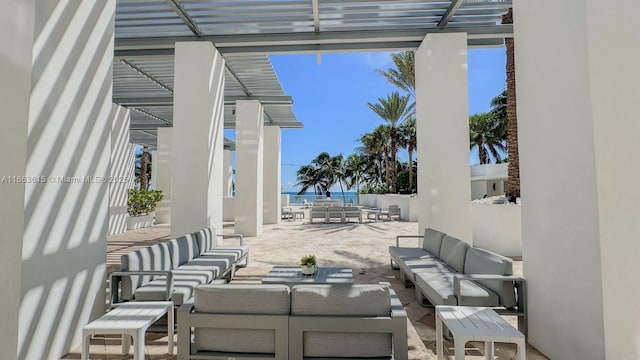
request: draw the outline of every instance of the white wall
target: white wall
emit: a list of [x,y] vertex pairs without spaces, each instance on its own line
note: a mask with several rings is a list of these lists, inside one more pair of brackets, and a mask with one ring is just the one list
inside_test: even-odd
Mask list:
[[484,248],[505,256],[522,256],[521,212],[521,206],[514,204],[488,204],[472,203],[473,237],[473,242],[474,246]]
[[110,117],[112,122],[111,139],[110,175],[109,184],[109,236],[126,232],[127,228],[127,208],[128,190],[134,187],[135,178],[134,155],[134,145],[129,142],[130,110],[113,103]]
[[225,74],[225,62],[221,55],[210,42],[177,42],[175,46],[174,74],[174,118],[171,168],[172,173],[171,214],[171,237],[181,236],[208,227],[213,227],[221,234],[223,213],[222,197],[223,137],[223,110]]
[[3,175],[45,178],[41,183],[13,184],[0,183],[0,223],[3,234],[3,250],[0,255],[3,268],[2,323],[0,327],[0,359],[57,359],[80,344],[81,327],[104,311],[105,293],[106,236],[108,229],[108,183],[100,181],[61,182],[58,177],[92,177],[109,178],[112,93],[113,24],[115,1],[85,2],[10,0],[4,2],[0,18],[0,40],[3,45],[0,51],[0,101],[5,112],[0,141],[0,151],[11,156],[0,156],[0,169]]
[[417,151],[420,162],[418,169],[418,192],[420,209],[419,218],[419,228],[432,227],[470,243],[472,239],[472,229],[470,199],[470,190],[469,155],[467,39],[466,33],[454,34],[428,34],[416,52],[416,121],[418,145]]
[[281,129],[277,126],[268,126],[264,128],[264,160],[263,167],[264,171],[263,176],[263,220],[264,224],[276,224],[280,222],[281,218]]
[[[640,102],[640,47],[640,32],[635,18],[640,11],[640,2],[633,0],[611,2],[538,0],[515,2],[515,23],[519,135],[522,190],[522,217],[524,273],[529,285],[529,342],[552,359],[640,359],[640,288],[636,285],[640,267],[640,242],[636,240],[640,230],[640,195],[637,147],[640,142],[640,124],[637,107]],[[555,26],[540,27],[540,19]]]
[[157,133],[157,147],[156,154],[152,161],[156,168],[154,178],[156,183],[155,190],[161,190],[163,194],[163,200],[156,205],[155,218],[156,224],[166,224],[171,222],[172,169],[171,164],[172,154],[173,128],[158,128]]
[[234,221],[235,219],[235,197],[224,197],[223,200],[223,220],[226,221]]

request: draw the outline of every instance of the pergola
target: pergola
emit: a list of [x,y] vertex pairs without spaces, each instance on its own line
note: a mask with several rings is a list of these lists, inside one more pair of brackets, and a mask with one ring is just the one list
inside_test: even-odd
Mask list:
[[[640,131],[637,115],[640,53],[637,17],[640,3],[632,0],[616,2],[581,0],[493,0],[201,0],[123,0],[73,1],[5,0],[0,15],[0,79],[0,107],[4,110],[0,146],[0,168],[10,181],[0,183],[0,227],[4,238],[0,258],[6,279],[0,304],[3,313],[0,331],[0,359],[58,358],[79,344],[81,327],[104,312],[105,247],[113,213],[126,214],[126,185],[112,182],[128,172],[132,162],[130,141],[158,148],[159,169],[171,182],[172,230],[183,235],[207,226],[221,227],[224,168],[224,128],[236,127],[237,203],[241,202],[244,216],[235,218],[235,226],[257,233],[267,214],[279,211],[279,179],[270,175],[280,173],[280,128],[302,126],[291,110],[293,100],[283,91],[268,60],[268,54],[316,53],[320,62],[324,52],[415,50],[419,172],[419,227],[432,227],[472,243],[468,157],[468,100],[467,51],[470,47],[501,46],[505,37],[515,37],[522,193],[522,227],[524,274],[528,284],[529,342],[552,359],[636,359],[640,357],[640,287],[634,285],[639,271],[640,242],[632,240],[640,233],[640,171],[636,157]],[[515,25],[500,25],[500,18],[513,4]],[[56,181],[62,178],[82,178],[90,181]]]

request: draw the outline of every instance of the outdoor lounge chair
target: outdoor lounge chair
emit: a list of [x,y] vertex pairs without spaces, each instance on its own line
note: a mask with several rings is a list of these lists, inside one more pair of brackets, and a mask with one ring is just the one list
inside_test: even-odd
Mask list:
[[401,217],[401,212],[399,206],[397,205],[389,205],[389,208],[386,210],[382,210],[379,215],[381,219],[392,220],[392,218],[396,217],[399,221]]

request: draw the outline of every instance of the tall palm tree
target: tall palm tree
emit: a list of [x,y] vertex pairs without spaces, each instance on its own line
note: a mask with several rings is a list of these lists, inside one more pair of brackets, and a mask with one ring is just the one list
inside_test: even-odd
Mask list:
[[143,147],[142,152],[135,155],[135,175],[137,178],[136,182],[139,183],[140,189],[148,190],[149,182],[151,175],[151,163],[152,159],[147,147]]
[[[507,91],[506,107],[508,122],[507,122],[508,176],[506,193],[507,197],[520,197],[519,151],[518,146],[516,94],[515,63],[514,57],[515,53],[514,38],[505,38],[506,48],[506,71]],[[513,24],[513,12],[511,7],[508,12],[502,16],[502,24]]]
[[340,154],[332,157],[328,152],[323,152],[316,157],[311,163],[316,166],[320,173],[326,184],[326,190],[327,190],[337,183],[340,187],[343,199],[345,199],[343,184],[345,177],[345,173],[343,163],[343,156]]
[[395,53],[391,55],[395,68],[391,68],[385,71],[386,70],[377,69],[376,71],[387,79],[392,84],[405,91],[415,98],[415,55],[413,51],[404,51],[406,52]]
[[[372,187],[376,187],[372,183],[378,183],[375,185],[380,185],[384,184],[385,191],[388,191],[390,182],[389,172],[390,134],[390,129],[389,125],[379,125],[370,133],[362,135],[360,140],[363,145],[361,152],[367,155],[369,159],[373,161],[370,167],[371,170],[377,170],[374,172],[369,172],[368,181]],[[379,163],[378,166],[375,166],[376,159]],[[384,182],[382,179],[383,173],[384,171]]]
[[367,103],[368,107],[381,118],[389,124],[390,128],[390,161],[391,165],[390,172],[390,178],[391,192],[396,194],[397,190],[396,177],[397,179],[397,168],[396,164],[397,154],[397,127],[408,117],[411,110],[408,106],[410,95],[402,96],[397,92],[393,92],[386,98],[379,98],[377,103]]
[[406,120],[400,127],[401,138],[403,139],[403,147],[407,149],[408,153],[409,167],[409,189],[413,192],[413,153],[417,146],[416,123],[416,119],[412,117]]
[[363,176],[367,170],[368,164],[365,156],[356,153],[352,153],[345,161],[345,173],[346,185],[348,190],[352,189],[355,185],[357,195],[360,191],[360,183]]
[[297,172],[297,181],[296,186],[301,186],[301,190],[296,195],[303,195],[309,188],[313,188],[316,197],[320,191],[320,194],[328,189],[326,182],[322,177],[321,173],[318,168],[312,165],[306,165],[299,168]]
[[480,164],[486,164],[490,163],[489,153],[497,163],[501,162],[501,158],[498,151],[506,151],[504,143],[506,139],[506,135],[497,118],[492,113],[481,113],[469,116],[470,136],[470,149],[477,147],[479,160]]

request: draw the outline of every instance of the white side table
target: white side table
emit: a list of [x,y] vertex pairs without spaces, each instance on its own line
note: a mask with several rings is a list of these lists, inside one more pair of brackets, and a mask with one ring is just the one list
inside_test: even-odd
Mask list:
[[525,360],[525,336],[507,322],[491,308],[481,307],[451,306],[436,306],[435,314],[436,320],[436,337],[437,359],[443,360],[443,323],[447,326],[454,339],[456,360],[464,360],[464,347],[467,341],[481,341],[485,342],[485,355],[486,359],[494,359],[494,342],[500,342],[515,343],[517,346],[518,360]]
[[174,309],[173,301],[154,301],[152,302],[129,302],[120,304],[112,310],[87,325],[83,329],[83,337],[82,360],[87,360],[89,357],[89,343],[92,336],[99,334],[117,334],[122,336],[122,354],[128,354],[130,345],[131,338],[133,338],[134,346],[134,360],[144,360],[145,344],[145,334],[147,329],[155,322],[163,316],[168,313],[168,322],[167,326],[168,338],[168,353],[173,354]]

